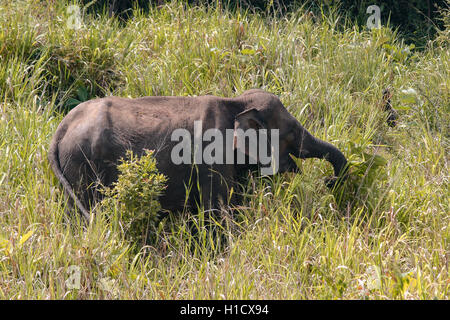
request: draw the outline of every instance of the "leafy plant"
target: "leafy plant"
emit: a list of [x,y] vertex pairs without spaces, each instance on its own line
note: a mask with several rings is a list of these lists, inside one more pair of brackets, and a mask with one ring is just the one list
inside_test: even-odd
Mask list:
[[65,102],[64,107],[65,110],[69,110],[72,109],[77,106],[77,105],[90,99],[88,90],[87,89],[87,88],[82,85],[80,85],[76,91],[77,97],[79,99],[74,98],[70,98]]
[[349,141],[347,149],[349,153],[348,162],[349,173],[343,185],[343,188],[339,188],[336,190],[338,194],[338,203],[344,206],[349,204],[354,205],[363,202],[367,203],[371,201],[367,197],[371,194],[375,199],[374,189],[379,189],[381,184],[385,181],[387,177],[385,169],[388,161],[381,155],[376,153],[372,154],[367,152],[367,148],[372,146],[370,145],[362,145],[357,142]]
[[161,208],[158,198],[164,190],[167,179],[164,175],[159,173],[156,167],[156,161],[153,155],[153,151],[146,150],[144,155],[140,156],[135,155],[131,150],[128,150],[125,157],[118,166],[119,176],[117,181],[113,183],[111,187],[105,187],[101,190],[105,197],[100,204],[101,209],[108,214],[118,214],[119,222],[126,236],[133,242],[139,242],[144,245],[148,235],[149,230],[158,220],[157,216]]
[[417,59],[417,55],[413,54],[413,50],[415,47],[414,43],[404,47],[386,43],[382,46],[386,53],[389,60],[391,60],[398,64],[404,64],[408,62],[413,59]]

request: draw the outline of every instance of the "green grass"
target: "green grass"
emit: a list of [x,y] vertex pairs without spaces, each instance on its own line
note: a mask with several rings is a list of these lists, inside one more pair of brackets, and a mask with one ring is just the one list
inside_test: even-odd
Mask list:
[[[174,2],[145,14],[135,13],[133,18],[124,23],[105,16],[84,16],[81,30],[72,30],[67,26],[68,13],[60,1],[49,7],[36,0],[19,1],[5,0],[0,6],[0,299],[313,299],[449,299],[449,171],[450,77],[449,26],[423,52],[410,49],[391,29],[361,30],[334,16],[312,17],[303,9],[282,18],[265,17],[244,12],[234,13],[200,7],[188,8]],[[245,201],[234,219],[225,213],[225,227],[219,233],[228,240],[224,244],[206,232],[201,214],[184,215],[164,220],[154,245],[137,252],[112,221],[98,214],[89,226],[82,227],[64,213],[65,203],[61,187],[50,169],[46,156],[50,140],[66,110],[78,102],[97,96],[112,95],[136,97],[146,95],[204,95],[234,96],[255,86],[273,92],[311,133],[340,147],[352,165],[350,180],[341,189],[332,191],[326,188],[323,181],[333,170],[326,161],[311,160],[301,162],[302,174],[277,175],[269,181],[254,177],[249,182]],[[391,102],[401,115],[395,129],[387,126],[381,104],[383,90],[389,87],[394,94]],[[71,289],[66,284],[72,264],[81,269],[81,289]],[[195,238],[188,230],[192,224],[199,226],[199,233]]]

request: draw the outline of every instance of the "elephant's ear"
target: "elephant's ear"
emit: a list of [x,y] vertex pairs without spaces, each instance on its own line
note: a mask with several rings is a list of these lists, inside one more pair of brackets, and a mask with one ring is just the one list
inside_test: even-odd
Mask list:
[[[267,128],[265,122],[262,118],[259,111],[255,108],[251,108],[240,113],[235,117],[234,130],[234,134],[233,149],[239,148],[237,141],[240,135],[244,134],[250,130],[255,130],[256,136],[258,138],[258,130]],[[245,143],[245,151],[243,148],[241,151],[249,156],[249,144],[252,143],[257,143],[257,141],[251,141],[249,143]]]

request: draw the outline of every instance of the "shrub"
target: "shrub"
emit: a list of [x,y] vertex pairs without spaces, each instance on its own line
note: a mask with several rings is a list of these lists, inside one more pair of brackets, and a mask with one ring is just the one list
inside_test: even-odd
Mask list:
[[145,244],[148,235],[148,231],[153,227],[158,220],[158,213],[161,209],[158,198],[164,190],[167,179],[164,175],[159,173],[156,167],[156,161],[153,155],[153,151],[146,150],[144,155],[140,157],[134,154],[130,149],[126,154],[126,158],[121,160],[121,162],[118,166],[119,174],[118,180],[113,183],[111,187],[103,187],[102,192],[105,196],[100,205],[104,213],[117,217],[125,236],[132,242]]

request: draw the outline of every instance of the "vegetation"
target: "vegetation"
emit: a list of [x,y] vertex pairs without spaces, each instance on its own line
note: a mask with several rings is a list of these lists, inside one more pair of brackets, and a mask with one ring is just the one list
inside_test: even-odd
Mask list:
[[[375,4],[380,8],[380,18],[383,25],[389,24],[392,28],[398,28],[403,38],[422,48],[430,38],[435,35],[437,27],[442,28],[443,24],[439,17],[439,10],[446,7],[446,0],[398,0],[394,1],[388,0],[379,0],[375,2],[370,0],[362,0],[358,1],[348,0],[274,0],[270,1],[262,0],[182,0],[191,5],[201,5],[218,6],[233,10],[249,10],[253,12],[283,14],[290,11],[296,11],[300,5],[309,10],[315,15],[327,14],[331,12],[337,12],[343,17],[352,21],[361,27],[366,26],[368,15],[367,11],[368,7]],[[133,14],[133,6],[146,11],[152,6],[161,6],[171,0],[123,0],[119,1],[103,0],[81,0],[88,8],[89,12],[105,12],[116,15],[121,19],[126,19]]]
[[[129,19],[121,22],[107,14],[89,15],[80,10],[80,23],[65,3],[57,1],[47,6],[36,0],[1,0],[0,9],[0,298],[7,299],[336,299],[449,299],[449,142],[450,92],[449,11],[441,11],[446,27],[422,50],[417,50],[390,28],[368,30],[353,25],[335,12],[314,16],[304,7],[282,16],[191,6],[174,2],[150,8],[147,13],[135,11]],[[328,190],[322,179],[331,174],[332,168],[323,160],[298,161],[302,174],[281,174],[266,180],[254,175],[248,182],[244,204],[233,215],[224,212],[224,220],[211,234],[201,211],[169,216],[158,227],[154,241],[142,248],[136,247],[120,228],[120,214],[96,214],[90,224],[84,225],[76,215],[67,215],[63,191],[50,168],[46,157],[50,140],[65,112],[80,102],[97,96],[192,95],[208,94],[234,96],[255,86],[277,94],[289,110],[313,135],[331,142],[342,150],[351,163],[349,180],[339,189]],[[390,101],[400,115],[394,128],[386,124],[383,96],[385,88],[394,93]],[[81,272],[79,289],[67,285],[70,266],[77,266]],[[198,233],[190,232],[194,224]]]
[[119,174],[118,181],[114,182],[111,187],[104,187],[102,191],[104,197],[100,204],[100,210],[96,214],[104,214],[113,221],[118,223],[118,226],[123,233],[130,240],[131,245],[135,245],[139,248],[146,244],[146,242],[149,237],[149,232],[154,231],[158,221],[158,212],[162,210],[157,198],[164,192],[165,184],[167,180],[165,176],[159,173],[156,167],[156,161],[153,157],[153,151],[147,150],[143,156],[139,157],[131,151],[127,151],[127,158],[122,160],[118,167]]

